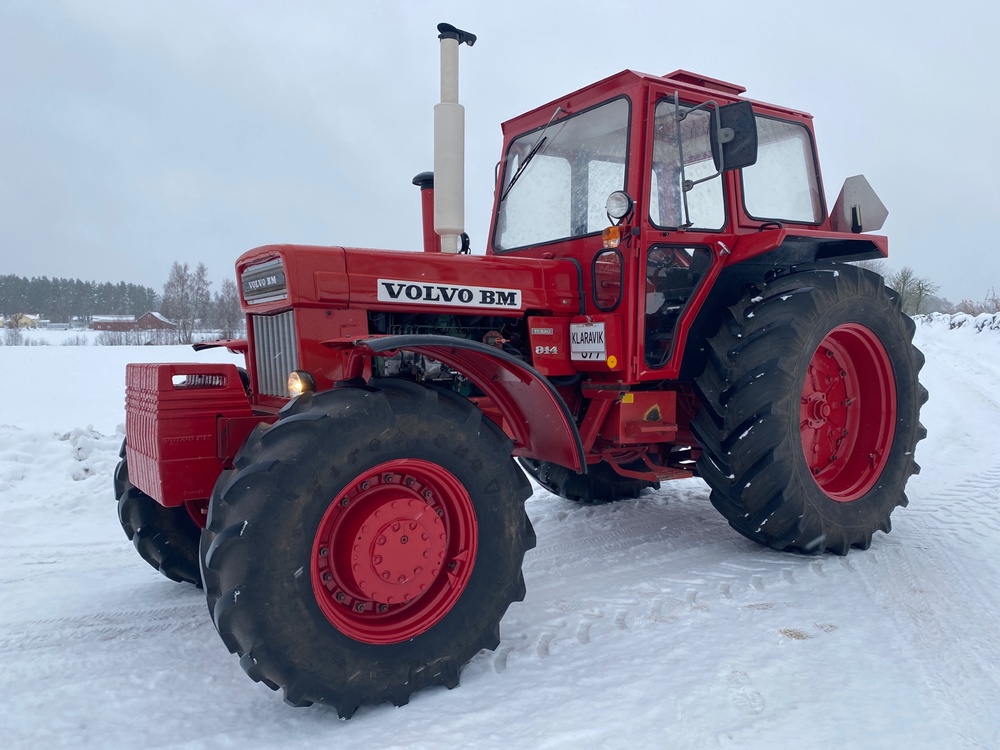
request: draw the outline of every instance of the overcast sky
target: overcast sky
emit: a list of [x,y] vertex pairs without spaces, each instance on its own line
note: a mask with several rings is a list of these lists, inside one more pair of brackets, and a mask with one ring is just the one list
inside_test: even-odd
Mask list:
[[432,108],[438,97],[438,22],[446,21],[479,35],[475,48],[461,48],[461,98],[467,112],[467,228],[476,252],[485,248],[502,121],[625,68],[661,75],[681,67],[746,86],[748,96],[813,113],[827,197],[831,206],[845,177],[863,172],[889,209],[890,264],[935,279],[948,299],[982,299],[1000,280],[998,157],[1000,11],[994,1],[896,2],[841,0],[826,3],[711,0],[685,3],[574,0],[570,2],[255,2],[96,0],[80,1],[0,0],[0,273],[140,283],[161,291],[172,261],[207,264],[216,290],[241,252],[264,243],[289,242],[400,249],[421,248],[419,195],[410,178],[432,167]]

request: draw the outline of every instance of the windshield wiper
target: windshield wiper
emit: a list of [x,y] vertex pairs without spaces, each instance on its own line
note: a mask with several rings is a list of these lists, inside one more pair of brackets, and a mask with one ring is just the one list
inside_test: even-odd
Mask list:
[[518,167],[500,198],[501,204],[505,199],[534,156],[541,151],[548,141],[545,135],[548,129],[556,118],[562,111],[561,107],[557,107],[551,118],[543,129],[535,143]]

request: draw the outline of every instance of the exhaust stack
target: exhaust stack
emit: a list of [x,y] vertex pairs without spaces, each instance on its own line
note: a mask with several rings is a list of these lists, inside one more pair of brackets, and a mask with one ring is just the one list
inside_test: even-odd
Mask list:
[[472,47],[477,38],[474,34],[458,29],[450,24],[438,24],[439,37],[441,44],[441,102],[434,107],[434,230],[440,237],[441,252],[457,254],[464,229],[464,107],[458,102],[459,86],[458,63],[460,44],[465,43]]

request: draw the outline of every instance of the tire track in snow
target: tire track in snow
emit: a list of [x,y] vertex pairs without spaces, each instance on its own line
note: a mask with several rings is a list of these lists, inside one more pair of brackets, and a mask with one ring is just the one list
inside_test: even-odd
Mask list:
[[124,565],[132,566],[137,558],[134,547],[123,537],[122,541],[112,542],[78,543],[62,544],[57,549],[40,547],[12,547],[0,548],[0,585],[14,585],[85,570],[98,571],[113,571]]
[[73,617],[22,621],[14,624],[8,631],[0,634],[0,652],[11,655],[36,651],[51,647],[63,647],[67,642],[84,641],[88,643],[117,641],[138,639],[154,633],[186,631],[198,629],[208,620],[204,602],[196,601],[170,607],[161,607],[85,614]]
[[[879,566],[878,571],[862,570],[862,576],[870,598],[882,603],[898,625],[897,637],[917,643],[920,648],[905,651],[929,656],[915,664],[915,669],[942,705],[948,707],[955,734],[965,747],[981,747],[981,737],[966,735],[968,728],[979,726],[996,743],[1000,743],[1000,730],[995,719],[996,701],[1000,696],[1000,672],[993,660],[996,643],[1000,642],[1000,623],[982,614],[994,610],[996,591],[983,589],[981,576],[961,555],[962,547],[970,543],[969,536],[977,537],[976,541],[995,538],[1000,528],[1000,464],[956,483],[945,489],[926,492],[925,503],[914,508],[914,523],[907,525],[907,537],[885,546],[888,564]],[[948,669],[938,669],[939,664],[948,664]]]
[[[924,559],[925,539],[939,529],[949,542],[962,536],[947,531],[947,527],[965,528],[974,503],[969,497],[1000,497],[1000,469],[1000,465],[952,486],[941,495],[968,502],[968,510],[953,503],[936,512],[941,522],[926,523],[932,511],[907,509],[901,513],[912,520],[905,537],[877,535],[871,551],[853,550],[846,558],[827,555],[818,558],[777,553],[746,543],[722,522],[706,500],[687,490],[672,498],[669,488],[612,506],[558,508],[548,511],[529,506],[539,539],[538,547],[525,560],[528,597],[524,606],[512,608],[502,623],[503,642],[495,655],[482,655],[500,673],[521,660],[545,659],[566,649],[589,647],[638,629],[675,627],[723,605],[752,609],[773,609],[768,599],[780,598],[783,591],[824,579],[834,587],[850,580],[861,580],[871,600],[885,604],[886,592],[899,592],[888,608],[894,611],[914,610],[921,599],[904,585],[919,578],[913,562]],[[977,680],[988,679],[976,650],[965,658],[971,666],[954,680],[955,684],[937,691],[950,704],[963,694],[972,694]],[[835,625],[820,623],[815,633],[789,629],[784,637],[811,637],[837,629]],[[960,599],[976,605],[987,593],[964,584]],[[597,569],[593,596],[579,581]],[[943,560],[940,552],[934,565],[953,571],[956,563]],[[928,642],[948,636],[945,627],[925,636]],[[956,649],[976,635],[969,631],[954,639]],[[997,626],[992,626],[985,642],[1000,638]],[[601,598],[597,589],[614,591],[615,595]],[[916,537],[911,533],[914,526],[926,527]],[[966,630],[975,631],[978,625],[966,624]],[[992,713],[983,705],[981,717]],[[954,611],[965,605],[956,600]]]
[[469,666],[474,670],[492,667],[497,674],[516,667],[517,662],[542,660],[568,649],[589,647],[642,630],[684,626],[718,607],[772,609],[775,605],[762,601],[821,578],[857,577],[857,568],[878,567],[874,553],[857,550],[845,558],[826,556],[817,558],[773,552],[743,540],[721,519],[707,501],[707,488],[700,496],[685,489],[675,498],[669,487],[638,499],[605,506],[563,506],[553,510],[528,505],[538,537],[538,546],[526,556],[524,568],[528,591],[524,605],[514,605],[501,624],[502,643],[495,653],[483,653]]
[[[191,653],[191,658],[210,661],[224,656],[226,651],[214,630],[201,597],[194,597],[190,602],[171,606],[122,609],[70,617],[27,620],[5,624],[0,632],[0,650],[6,657],[5,667],[0,670],[0,690],[16,690],[39,699],[66,684],[81,683],[104,679],[109,674],[122,675],[123,679],[149,679],[153,673],[166,681],[177,677],[170,661],[179,653]],[[124,676],[123,667],[135,661],[144,665],[142,678]]]
[[592,564],[597,552],[603,566],[611,555],[628,559],[654,554],[658,556],[670,551],[687,550],[706,544],[713,544],[733,533],[709,503],[707,487],[698,482],[696,492],[684,486],[678,494],[674,488],[645,493],[640,499],[595,506],[581,505],[557,498],[543,490],[546,499],[529,503],[528,510],[538,537],[537,547],[529,554],[532,568],[550,573],[563,568]]
[[53,562],[62,562],[68,559],[77,559],[81,557],[92,557],[113,552],[126,551],[130,550],[134,553],[134,548],[124,538],[120,541],[63,543],[56,548],[42,548],[35,546],[12,546],[0,547],[0,560],[15,560],[25,565],[40,564],[47,564]]
[[1000,465],[996,465],[977,474],[945,487],[932,488],[918,487],[920,501],[913,504],[912,512],[920,517],[921,526],[929,524],[939,531],[955,530],[961,533],[971,533],[978,536],[995,537],[1000,530]]

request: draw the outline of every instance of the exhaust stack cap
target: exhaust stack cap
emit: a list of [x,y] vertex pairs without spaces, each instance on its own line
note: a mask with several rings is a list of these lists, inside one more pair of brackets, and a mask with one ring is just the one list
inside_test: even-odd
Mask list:
[[439,34],[439,39],[454,39],[458,41],[459,45],[466,42],[471,48],[477,40],[477,36],[471,33],[457,28],[451,24],[441,23],[437,27]]

